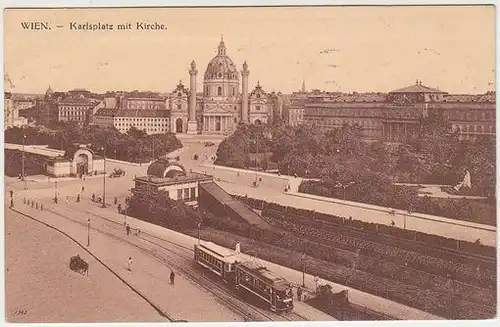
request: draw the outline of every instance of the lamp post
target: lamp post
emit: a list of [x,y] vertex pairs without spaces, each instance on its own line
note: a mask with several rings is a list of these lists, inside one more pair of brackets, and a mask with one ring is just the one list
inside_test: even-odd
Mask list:
[[200,244],[200,240],[201,232],[202,223],[200,222],[197,223],[198,231],[198,244]]
[[257,182],[258,176],[257,177],[258,165],[258,144],[257,140],[254,140],[254,141],[256,148],[256,157],[255,164],[256,162],[255,178],[255,186],[257,186]]
[[306,260],[305,245],[304,247],[304,251],[302,256],[303,262],[302,279],[302,287],[305,287],[305,274],[306,264]]
[[24,190],[27,190],[27,181],[25,175],[25,153],[24,155],[25,149],[25,142],[26,136],[23,132],[22,145],[22,179],[24,182]]
[[87,246],[91,245],[90,244],[90,218],[88,218],[87,223],[88,231]]
[[103,150],[104,164],[104,169],[103,186],[103,197],[102,208],[104,208],[106,207],[105,203],[106,199],[106,144],[105,144],[102,149]]

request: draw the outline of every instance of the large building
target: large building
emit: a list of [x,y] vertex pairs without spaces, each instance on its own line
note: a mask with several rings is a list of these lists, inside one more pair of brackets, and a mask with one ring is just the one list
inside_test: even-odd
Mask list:
[[170,132],[170,111],[166,109],[165,99],[156,94],[142,94],[132,93],[130,94],[120,94],[115,97],[105,97],[103,103],[103,107],[98,110],[94,116],[93,124],[104,127],[114,127],[120,132],[125,133],[133,127],[144,131],[148,134],[164,134]]
[[198,94],[196,88],[196,81],[198,74],[196,64],[193,60],[189,70],[190,77],[189,90],[180,82],[168,97],[168,107],[171,112],[171,128],[173,132],[195,134],[199,133],[208,134],[227,134],[233,131],[240,122],[257,124],[268,122],[271,111],[268,104],[269,96],[258,83],[253,91],[249,93],[248,79],[250,71],[245,60],[240,73],[231,58],[227,54],[227,50],[223,39],[221,39],[216,56],[209,62],[203,76],[203,87]]
[[302,92],[296,95],[292,94],[288,120],[289,125],[295,125],[303,123],[312,124],[323,130],[340,127],[346,124],[358,124],[362,129],[363,137],[367,139],[394,141],[401,141],[416,136],[419,120],[432,112],[439,112],[451,122],[453,130],[458,130],[462,139],[473,140],[482,135],[495,136],[495,124],[496,100],[495,93],[491,92],[481,95],[451,95],[440,90],[424,86],[418,80],[415,85],[410,86],[387,93],[361,93],[343,94],[339,93],[311,92],[306,95]]

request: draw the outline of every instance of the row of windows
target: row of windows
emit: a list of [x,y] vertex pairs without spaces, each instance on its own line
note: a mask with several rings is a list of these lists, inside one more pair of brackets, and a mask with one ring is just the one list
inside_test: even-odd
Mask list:
[[178,189],[177,192],[177,199],[179,200],[192,201],[196,200],[196,191],[195,187],[190,187],[192,188]]
[[[208,96],[212,95],[222,96],[223,94],[223,90],[222,86],[217,86],[215,95],[214,93],[213,95],[211,89],[210,87],[206,85],[204,88],[204,95]],[[230,94],[233,96],[237,95],[236,94],[236,89],[233,85],[230,89]]]
[[142,102],[127,102],[127,108],[130,109],[160,109],[163,107],[163,103],[151,102],[144,102],[140,101]]
[[[169,129],[167,128],[150,128],[146,129],[147,128],[143,129],[146,133],[165,133],[169,131]],[[126,132],[131,128],[127,127],[117,127],[118,130],[123,133],[124,132]]]
[[453,131],[458,129],[462,132],[466,132],[485,133],[494,133],[495,131],[495,126],[493,125],[470,125],[456,124],[452,124]]
[[135,118],[137,117],[132,118],[128,118],[116,117],[118,118],[114,118],[118,121],[136,121],[143,122],[141,121],[148,122],[157,122],[168,121],[168,118]]
[[198,258],[212,266],[217,267],[219,271],[222,271],[222,263],[221,261],[206,253],[202,251],[198,251]]
[[115,125],[119,127],[126,127],[130,126],[143,127],[164,127],[169,125],[167,123],[159,124],[154,123],[156,124],[150,123],[149,124],[143,123],[131,123],[125,122],[127,123],[116,123]]
[[271,287],[266,283],[255,277],[240,270],[238,270],[238,280],[247,284],[253,286],[259,290],[260,290],[266,293],[270,293],[271,291]]
[[485,120],[490,120],[494,118],[494,113],[490,112],[481,112],[478,110],[469,110],[471,111],[467,112],[464,110],[460,110],[454,109],[456,110],[449,111],[444,113],[444,116],[449,119],[464,120],[474,121]]

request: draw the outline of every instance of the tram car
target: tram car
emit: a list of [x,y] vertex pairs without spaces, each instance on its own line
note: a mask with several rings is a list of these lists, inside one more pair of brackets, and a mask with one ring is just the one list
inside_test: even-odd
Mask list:
[[201,242],[194,246],[194,258],[196,262],[220,277],[222,281],[230,285],[236,292],[257,300],[266,304],[271,311],[280,312],[291,311],[293,308],[293,297],[292,288],[286,280],[274,274],[265,267],[249,261],[243,262],[238,251],[232,251],[219,246],[210,242]]

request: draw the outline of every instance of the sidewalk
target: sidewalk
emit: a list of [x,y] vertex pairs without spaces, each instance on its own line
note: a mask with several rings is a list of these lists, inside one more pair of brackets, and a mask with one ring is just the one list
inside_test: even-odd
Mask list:
[[[322,279],[318,279],[320,284],[330,284],[332,287],[332,291],[337,292],[348,289],[350,301],[355,304],[362,306],[374,311],[384,313],[399,319],[408,320],[427,320],[431,319],[438,320],[444,318],[413,308],[351,288]],[[197,241],[197,239],[177,232],[130,217],[127,217],[127,221],[133,229],[138,227],[143,231],[155,236],[162,238],[191,249]],[[302,272],[298,271],[259,259],[259,262],[263,263],[271,270],[296,285],[302,285]],[[105,212],[96,208],[91,208],[87,211],[102,216],[123,224],[123,216],[111,211]],[[315,288],[314,276],[306,274],[305,279],[306,288],[311,289]],[[308,314],[313,314],[311,310],[304,312],[304,316]],[[244,255],[247,260],[253,260],[252,257]],[[297,313],[303,315],[298,310]]]

